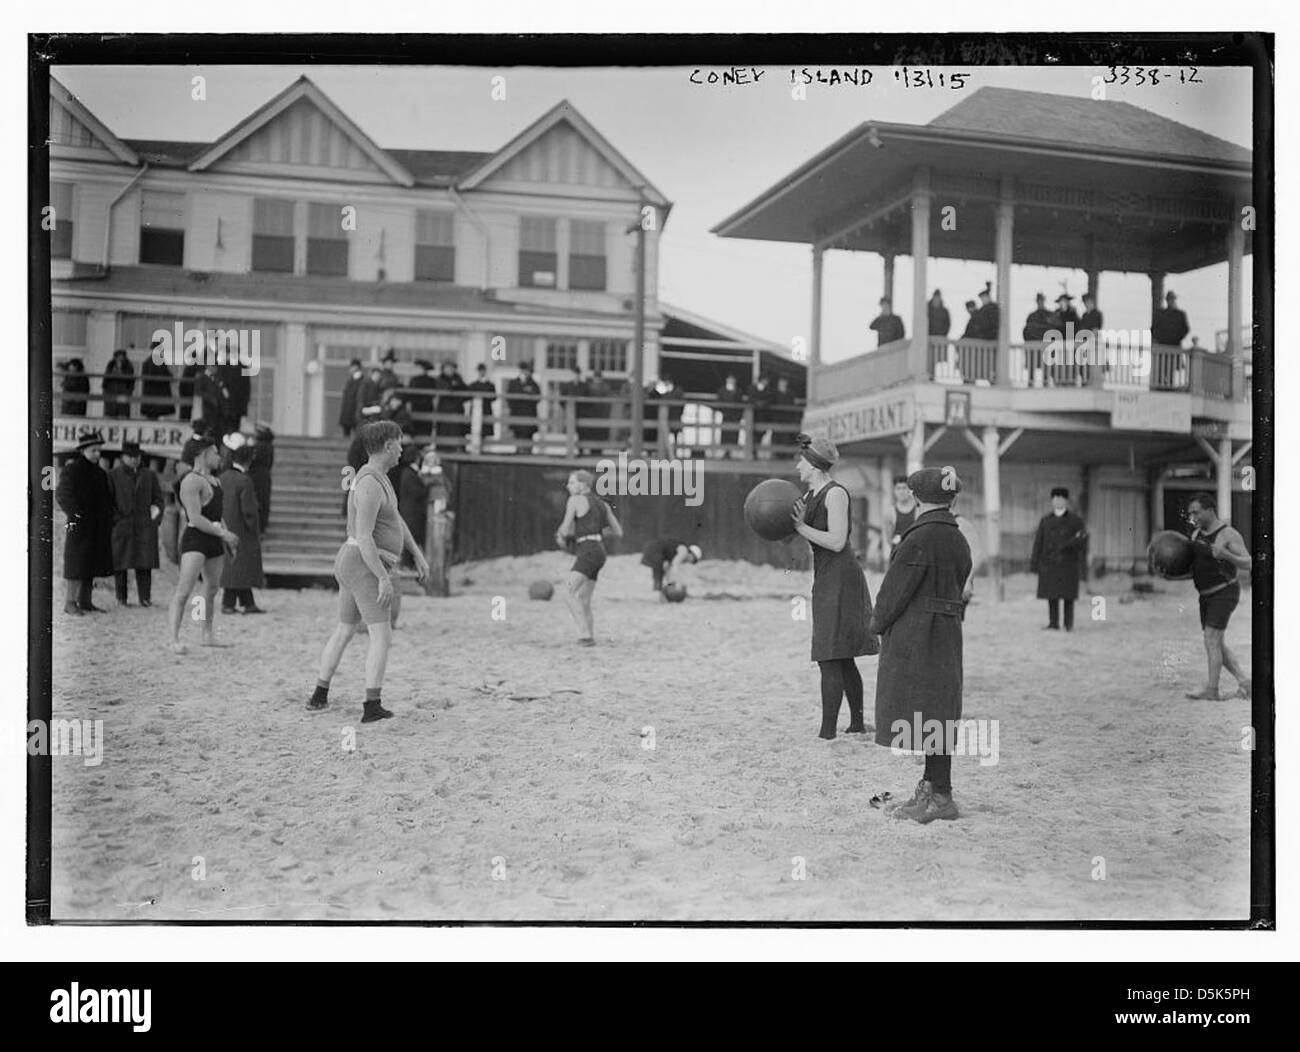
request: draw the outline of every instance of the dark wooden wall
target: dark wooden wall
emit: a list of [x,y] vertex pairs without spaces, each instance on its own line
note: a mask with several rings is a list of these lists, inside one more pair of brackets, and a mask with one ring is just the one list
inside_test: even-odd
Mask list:
[[[451,506],[455,513],[454,561],[458,562],[554,550],[554,532],[562,519],[567,493],[564,485],[573,466],[532,462],[482,462],[465,460],[446,465],[452,489]],[[732,473],[716,462],[710,462],[701,483],[702,504],[688,507],[683,496],[616,496],[608,498],[624,529],[624,538],[609,545],[611,554],[638,552],[651,540],[669,535],[688,543],[699,543],[708,559],[737,559],[784,568],[805,569],[811,564],[807,543],[798,538],[788,543],[766,542],[751,532],[743,520],[744,497],[767,476],[749,471]],[[782,475],[790,481],[798,485],[796,476]]]

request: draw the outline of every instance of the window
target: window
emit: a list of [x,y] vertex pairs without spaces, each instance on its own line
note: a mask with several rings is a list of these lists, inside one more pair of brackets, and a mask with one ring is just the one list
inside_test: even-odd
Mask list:
[[254,222],[252,270],[263,272],[293,273],[295,248],[294,227],[294,202],[285,200],[273,199],[255,199],[254,204]]
[[185,194],[175,193],[144,190],[142,197],[142,209],[139,263],[181,267],[184,261],[185,215]]
[[453,213],[442,211],[418,211],[417,215],[414,277],[418,281],[454,282],[455,274],[454,219]]
[[86,334],[87,314],[83,311],[56,310],[52,310],[52,348],[86,348]]
[[590,370],[605,373],[626,373],[628,369],[629,349],[629,342],[625,340],[609,339],[599,339],[590,341],[589,350]]
[[524,287],[536,287],[555,288],[557,283],[556,223],[554,219],[525,217],[521,219],[519,262],[519,286]]
[[547,370],[558,370],[571,371],[578,366],[578,345],[576,341],[547,341],[545,361]]
[[573,220],[570,225],[569,288],[576,290],[606,290],[605,225],[601,222]]
[[307,256],[307,273],[311,275],[332,276],[348,276],[348,238],[342,227],[343,211],[340,205],[312,203],[309,206]]
[[[490,369],[500,365],[518,366],[522,361],[529,361],[536,364],[536,350],[537,342],[535,336],[497,334],[490,337],[487,361]],[[504,352],[504,358],[500,355]]]
[[53,225],[50,231],[51,259],[71,259],[72,253],[74,222],[73,205],[73,187],[72,183],[50,182],[50,204],[53,210],[52,217]]

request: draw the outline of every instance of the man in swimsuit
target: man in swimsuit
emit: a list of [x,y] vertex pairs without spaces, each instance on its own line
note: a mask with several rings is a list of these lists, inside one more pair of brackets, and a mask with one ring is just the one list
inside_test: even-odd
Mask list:
[[1224,635],[1230,616],[1240,600],[1239,570],[1251,570],[1252,560],[1238,531],[1217,519],[1217,501],[1211,494],[1203,493],[1194,497],[1189,505],[1188,512],[1196,527],[1192,535],[1193,561],[1190,573],[1177,579],[1192,579],[1199,595],[1199,611],[1208,664],[1207,683],[1201,692],[1186,694],[1191,700],[1220,700],[1219,683],[1221,669],[1226,667],[1239,683],[1237,697],[1250,698],[1252,681],[1224,642]]
[[399,513],[397,497],[386,474],[399,462],[402,450],[402,431],[394,422],[385,420],[363,425],[358,429],[368,460],[354,476],[347,501],[347,537],[335,560],[334,574],[339,586],[338,623],[322,651],[317,684],[307,707],[315,712],[327,708],[329,686],[345,649],[363,620],[368,628],[369,643],[365,671],[365,698],[362,724],[390,717],[394,714],[381,705],[381,689],[392,638],[390,610],[396,590],[390,573],[397,567],[404,549],[412,554],[419,579],[423,582],[429,571],[428,563]]

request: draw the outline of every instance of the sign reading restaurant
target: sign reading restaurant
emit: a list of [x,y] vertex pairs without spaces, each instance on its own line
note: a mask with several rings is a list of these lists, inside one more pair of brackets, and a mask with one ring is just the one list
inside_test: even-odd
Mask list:
[[830,440],[838,444],[909,432],[916,417],[915,401],[911,396],[890,392],[852,401],[846,406],[836,407],[833,411],[811,410],[805,415],[805,428],[825,433]]

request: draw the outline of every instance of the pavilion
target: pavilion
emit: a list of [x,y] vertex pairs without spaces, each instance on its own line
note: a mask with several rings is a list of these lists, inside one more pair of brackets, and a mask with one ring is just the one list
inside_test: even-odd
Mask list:
[[[852,489],[881,496],[871,521],[881,521],[896,469],[979,459],[961,474],[984,526],[985,554],[999,594],[1005,542],[1012,562],[1022,562],[1051,483],[1074,480],[1092,537],[1092,566],[1132,570],[1142,560],[1147,538],[1167,517],[1166,488],[1213,465],[1214,484],[1189,480],[1186,488],[1217,488],[1223,518],[1249,504],[1240,469],[1249,459],[1252,420],[1245,366],[1242,260],[1251,249],[1251,151],[1128,104],[998,88],[981,88],[924,127],[868,120],[713,228],[719,236],[804,243],[812,248],[812,324],[806,429],[827,433],[841,445]],[[1228,331],[1222,350],[1150,346],[1147,367],[1135,367],[1123,354],[1106,367],[1043,365],[1043,346],[1013,339],[1011,312],[1001,309],[996,341],[929,336],[926,269],[930,257],[992,262],[996,266],[995,299],[1009,304],[1013,264],[1082,269],[1095,296],[1106,271],[1148,274],[1154,308],[1162,304],[1165,277],[1228,261]],[[877,252],[883,258],[885,294],[892,297],[895,258],[910,254],[915,268],[911,309],[899,309],[911,337],[825,365],[821,362],[822,266],[830,249]]]

